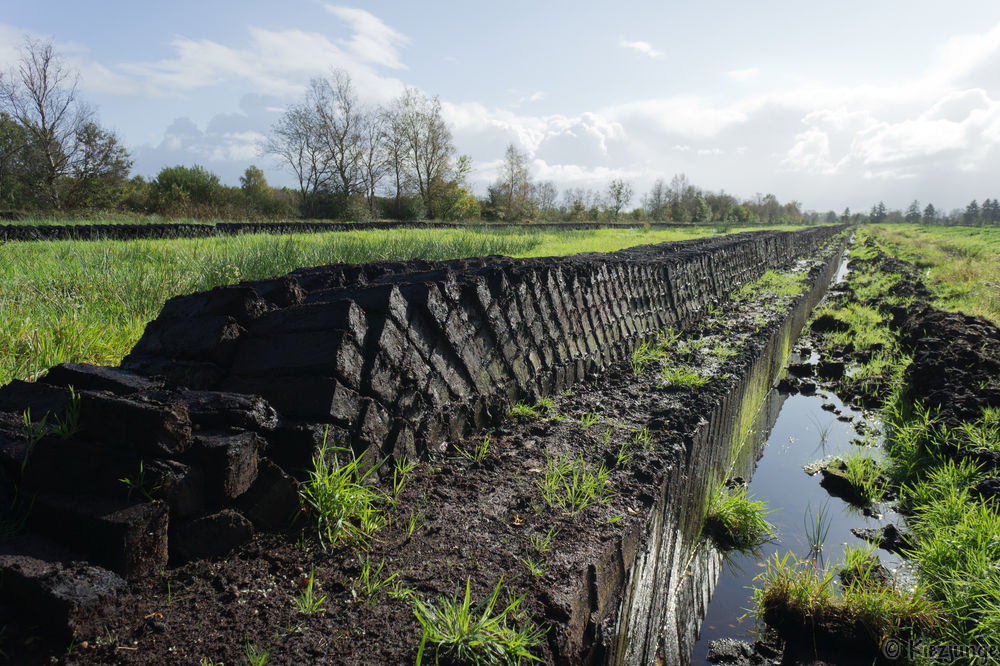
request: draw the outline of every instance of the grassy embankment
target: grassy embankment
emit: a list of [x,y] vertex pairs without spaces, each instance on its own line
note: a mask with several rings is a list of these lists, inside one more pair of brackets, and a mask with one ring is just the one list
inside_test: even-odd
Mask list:
[[168,298],[221,285],[281,275],[299,267],[333,263],[420,258],[436,260],[497,254],[525,257],[611,251],[640,244],[687,239],[715,233],[712,228],[559,231],[524,228],[501,228],[376,230],[295,235],[255,235],[181,240],[25,242],[5,244],[0,260],[0,386],[14,379],[32,379],[59,362],[118,363],[140,337],[146,324],[156,316]]
[[[839,594],[834,594],[833,571],[821,571],[786,558],[773,560],[759,579],[755,599],[759,616],[777,607],[812,622],[822,619],[860,620],[875,638],[920,636],[932,643],[969,651],[995,649],[1000,643],[1000,511],[971,491],[974,484],[996,473],[962,459],[962,453],[979,450],[1000,451],[1000,409],[984,409],[978,420],[949,429],[935,413],[911,398],[903,377],[911,359],[904,353],[887,312],[893,305],[909,309],[913,299],[894,287],[905,280],[899,273],[852,271],[848,281],[856,298],[842,306],[824,306],[816,315],[828,313],[849,326],[849,330],[829,331],[820,347],[851,344],[858,350],[873,350],[869,361],[849,369],[848,383],[854,390],[881,397],[883,420],[886,426],[885,456],[877,471],[899,498],[910,536],[905,555],[916,567],[917,586],[907,589],[879,582],[872,574],[870,549],[853,552],[838,569],[852,571]],[[874,238],[882,251],[917,263],[936,298],[936,305],[945,309],[984,314],[997,322],[997,293],[987,285],[1000,274],[1000,232],[994,230],[892,226],[861,230],[851,256],[870,259],[877,251],[863,246],[868,237]],[[914,655],[915,663],[930,663],[925,656]],[[995,657],[979,663],[998,663]],[[877,464],[869,459],[865,467]]]

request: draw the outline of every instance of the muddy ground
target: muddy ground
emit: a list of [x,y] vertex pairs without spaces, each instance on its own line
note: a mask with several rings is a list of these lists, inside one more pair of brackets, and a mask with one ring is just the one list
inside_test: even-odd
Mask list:
[[[695,367],[711,381],[699,388],[663,389],[655,362],[636,377],[625,363],[554,398],[555,411],[540,419],[508,419],[493,430],[453,444],[446,453],[433,453],[413,471],[393,504],[386,509],[389,523],[368,546],[323,547],[311,529],[294,529],[285,535],[261,534],[228,556],[168,567],[161,575],[134,582],[110,609],[94,634],[67,647],[50,642],[38,627],[0,606],[1,648],[12,663],[137,664],[247,663],[247,644],[268,652],[267,664],[413,664],[422,632],[413,610],[415,597],[427,601],[458,595],[469,580],[473,601],[482,602],[502,579],[502,601],[523,598],[516,624],[531,620],[547,632],[534,653],[545,663],[566,661],[560,651],[565,623],[573,614],[581,577],[593,577],[592,562],[606,556],[612,544],[637,540],[667,469],[681,460],[702,415],[730,390],[784,308],[768,295],[752,302],[721,301],[696,330],[686,331],[683,339],[705,343],[684,353],[675,349],[665,364]],[[609,471],[611,498],[573,515],[545,503],[538,488],[548,457],[566,454],[583,457],[593,469],[603,463]],[[307,615],[294,607],[311,571],[325,610]],[[393,580],[370,597],[361,579],[365,563]],[[612,638],[613,625],[595,631],[593,658],[599,662]],[[489,434],[488,456],[477,464],[457,453],[459,448],[470,452]],[[550,550],[543,552],[531,541],[554,533]],[[379,484],[384,493],[392,493],[391,472]],[[599,417],[587,428],[580,419],[588,413]],[[718,349],[733,349],[734,355],[721,359]],[[600,591],[592,588],[591,606],[596,607]],[[648,443],[641,443],[643,428],[649,435]]]

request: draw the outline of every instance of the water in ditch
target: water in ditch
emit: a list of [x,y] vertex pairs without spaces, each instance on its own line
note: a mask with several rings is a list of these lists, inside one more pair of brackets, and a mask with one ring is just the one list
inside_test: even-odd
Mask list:
[[[898,516],[883,506],[868,515],[844,501],[830,496],[820,484],[821,474],[809,475],[804,468],[824,458],[847,454],[858,449],[860,437],[854,425],[858,423],[877,434],[880,424],[846,405],[832,394],[821,391],[813,395],[791,395],[785,400],[768,437],[766,446],[749,483],[749,493],[757,499],[765,500],[773,511],[768,517],[779,537],[753,553],[727,553],[691,658],[691,665],[705,664],[709,643],[715,639],[730,638],[751,642],[756,639],[756,626],[752,617],[742,618],[750,607],[754,578],[764,570],[767,559],[790,552],[801,558],[810,557],[810,546],[806,537],[805,523],[822,510],[827,517],[829,528],[820,557],[825,566],[835,565],[843,556],[845,547],[863,545],[862,541],[851,533],[851,528],[880,527],[888,522],[897,522]],[[882,563],[892,570],[905,565],[897,556],[878,550]],[[865,454],[878,458],[878,448],[866,447]]]

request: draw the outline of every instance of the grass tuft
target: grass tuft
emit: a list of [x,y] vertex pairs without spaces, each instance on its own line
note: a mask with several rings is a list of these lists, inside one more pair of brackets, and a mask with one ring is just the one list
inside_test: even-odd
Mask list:
[[834,518],[830,517],[828,504],[826,503],[816,512],[811,512],[811,506],[807,505],[803,520],[805,537],[810,548],[810,555],[817,555],[822,552],[826,540]]
[[703,386],[709,382],[709,378],[702,376],[695,371],[680,367],[664,367],[661,371],[659,387],[673,389],[688,389],[697,388]]
[[739,301],[753,300],[762,297],[768,297],[780,300],[789,300],[805,290],[806,274],[801,272],[795,273],[779,273],[773,270],[767,270],[760,278],[744,285],[733,294],[733,299]]
[[878,558],[857,554],[852,557],[852,573],[838,598],[833,570],[824,570],[811,560],[803,561],[791,554],[775,555],[767,563],[765,571],[756,577],[752,612],[762,618],[785,616],[807,632],[821,622],[862,623],[870,636],[883,638],[924,635],[937,630],[941,622],[940,610],[921,587],[905,589],[872,576]]
[[766,502],[753,499],[747,495],[747,490],[743,485],[735,489],[722,484],[709,494],[709,501],[705,523],[708,531],[722,548],[751,549],[775,538],[774,528],[764,517],[774,510],[768,510]]
[[774,608],[780,608],[791,612],[800,617],[815,618],[822,616],[835,598],[833,573],[816,566],[814,562],[799,560],[794,554],[788,553],[781,557],[776,553],[767,561],[765,570],[754,579],[753,601],[756,615],[763,617]]
[[311,570],[305,586],[300,594],[294,598],[294,604],[297,611],[304,614],[315,614],[326,610],[322,605],[327,596],[317,596],[314,588],[315,582],[314,570]]
[[[350,449],[332,446],[328,442],[326,431],[319,451],[314,454],[312,468],[300,491],[300,499],[304,508],[314,522],[317,533],[323,546],[336,544],[340,541],[365,545],[374,533],[383,527],[386,521],[382,508],[392,501],[377,489],[365,484],[366,479],[380,466],[375,466],[365,472],[361,471],[360,464],[365,456],[355,457]],[[351,453],[351,460],[341,466],[338,456],[342,453]]]
[[552,399],[547,397],[541,399],[534,405],[528,405],[527,403],[519,401],[509,408],[508,412],[508,416],[525,420],[547,420],[564,421],[566,418],[559,414]]
[[550,506],[561,508],[571,514],[576,514],[593,504],[606,502],[611,496],[608,473],[603,463],[595,470],[587,465],[582,455],[575,459],[568,454],[560,458],[548,455],[545,473],[539,484],[543,497]]
[[880,502],[886,496],[888,489],[880,467],[876,460],[859,452],[852,452],[842,459],[846,468],[843,476],[851,485],[860,500],[868,504]]
[[464,597],[440,597],[436,603],[426,603],[416,598],[414,605],[414,613],[423,630],[416,660],[416,666],[422,665],[425,651],[430,644],[435,646],[435,664],[443,657],[447,662],[478,665],[519,664],[522,660],[539,661],[530,651],[544,638],[545,632],[530,621],[522,621],[520,626],[515,626],[513,620],[522,614],[520,607],[523,597],[515,598],[502,608],[498,607],[503,580],[502,576],[490,596],[481,604],[473,606],[471,601],[470,582],[466,581]]
[[480,463],[488,457],[491,440],[488,434],[470,450],[455,446],[460,456],[473,464]]
[[359,596],[363,597],[367,606],[371,607],[377,603],[380,592],[391,587],[399,572],[383,577],[382,572],[385,565],[384,557],[380,562],[377,568],[373,568],[371,560],[366,558],[363,563],[361,573],[352,586],[352,593],[355,597]]

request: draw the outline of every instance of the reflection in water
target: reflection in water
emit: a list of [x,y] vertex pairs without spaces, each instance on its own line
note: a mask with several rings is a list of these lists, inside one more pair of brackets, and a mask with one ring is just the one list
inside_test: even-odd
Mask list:
[[[802,558],[816,558],[819,563],[834,564],[841,559],[846,546],[857,546],[863,543],[849,532],[851,528],[880,526],[897,518],[892,512],[881,518],[867,516],[860,510],[840,500],[831,498],[819,484],[820,476],[809,476],[803,468],[819,458],[845,454],[858,447],[853,424],[842,420],[821,405],[833,404],[843,417],[863,418],[860,413],[846,406],[835,395],[819,394],[812,396],[795,395],[786,400],[767,440],[767,445],[754,473],[748,491],[757,499],[766,500],[770,509],[777,509],[768,516],[779,536],[778,540],[753,553],[731,553],[711,595],[711,603],[701,625],[701,634],[692,654],[690,664],[704,664],[709,642],[720,638],[735,638],[750,641],[755,640],[753,619],[740,619],[750,607],[754,577],[764,569],[766,561],[776,553],[783,555],[789,551]],[[892,568],[902,565],[899,557],[879,551],[885,566]],[[822,534],[809,537],[824,506],[826,515],[819,521]],[[811,541],[822,541],[822,550],[815,550]],[[703,550],[716,551],[709,545],[704,543]]]
[[[627,608],[611,662],[615,664],[683,663],[692,652],[698,637],[699,620],[707,612],[712,590],[722,571],[723,557],[715,549],[703,547],[699,538],[703,518],[706,468],[726,469],[731,462],[727,459],[709,461],[714,456],[729,456],[706,429],[693,444],[688,467],[675,468],[665,486],[680,491],[663,494],[649,529],[650,538],[643,551],[638,554],[623,606]],[[742,459],[736,461],[732,476],[748,476],[760,452],[767,434],[779,411],[785,397],[773,390],[768,393],[745,440]],[[668,496],[679,500],[664,508],[662,501]]]

